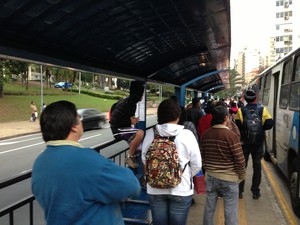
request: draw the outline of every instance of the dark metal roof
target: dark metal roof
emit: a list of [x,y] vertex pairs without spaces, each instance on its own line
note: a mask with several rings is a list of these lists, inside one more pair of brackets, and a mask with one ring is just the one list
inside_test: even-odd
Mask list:
[[[20,58],[93,72],[108,72],[112,74],[130,78],[164,82],[179,86],[204,74],[228,67],[229,63],[231,39],[230,34],[230,0],[100,0],[2,0],[0,4],[0,55]],[[224,72],[212,75],[191,84],[187,87],[202,91],[206,91],[225,82],[228,73]]]

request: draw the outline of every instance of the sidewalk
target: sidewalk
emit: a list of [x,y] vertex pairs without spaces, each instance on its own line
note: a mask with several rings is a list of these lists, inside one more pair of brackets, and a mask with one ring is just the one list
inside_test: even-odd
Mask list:
[[36,133],[40,132],[39,120],[38,119],[34,122],[27,121],[15,122],[1,123],[0,126],[1,127],[0,132],[0,140],[5,139],[11,137],[21,136],[22,135]]
[[[250,190],[253,171],[252,166],[252,161],[250,156],[248,164],[246,175],[246,179],[244,197],[243,199],[239,199],[238,214],[239,212],[239,225],[291,225],[294,223],[289,223],[287,219],[281,209],[280,204],[273,193],[269,182],[266,177],[266,172],[262,170],[262,181],[260,187],[262,195],[260,199],[256,200],[252,200],[252,194]],[[188,225],[202,225],[203,221],[205,202],[205,195],[200,195],[194,194],[195,204],[191,208],[188,219]],[[217,207],[215,213],[215,225],[224,225],[224,208],[223,197],[218,199]]]

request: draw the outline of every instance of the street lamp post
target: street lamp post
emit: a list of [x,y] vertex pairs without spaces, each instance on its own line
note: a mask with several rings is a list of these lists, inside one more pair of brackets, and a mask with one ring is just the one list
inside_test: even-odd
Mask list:
[[41,96],[41,103],[40,112],[42,112],[44,100],[43,102],[43,76],[42,65],[40,65],[40,78],[41,92],[40,90]]

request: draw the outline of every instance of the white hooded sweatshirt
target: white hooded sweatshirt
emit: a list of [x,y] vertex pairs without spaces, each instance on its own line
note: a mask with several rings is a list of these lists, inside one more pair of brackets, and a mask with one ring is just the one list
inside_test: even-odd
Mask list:
[[[187,165],[185,170],[182,176],[182,180],[180,184],[174,188],[168,189],[163,189],[153,188],[147,183],[147,194],[159,195],[166,194],[171,195],[186,196],[193,195],[194,192],[193,183],[191,188],[192,177],[200,171],[202,167],[202,161],[199,146],[197,141],[194,135],[190,130],[184,129],[184,126],[176,124],[167,124],[156,125],[156,128],[160,136],[176,136],[175,142],[179,156],[179,161],[182,169],[189,161],[191,166]],[[148,149],[154,138],[154,130],[152,129],[147,132],[147,133],[143,141],[142,152],[142,160],[145,165],[146,163],[146,153]]]

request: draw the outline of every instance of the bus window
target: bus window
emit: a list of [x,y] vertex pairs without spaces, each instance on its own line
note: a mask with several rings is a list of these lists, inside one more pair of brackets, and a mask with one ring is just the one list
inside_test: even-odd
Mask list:
[[269,100],[270,89],[271,79],[271,75],[270,73],[265,76],[264,86],[263,97],[262,101],[263,105],[268,106]]
[[282,82],[280,95],[279,104],[280,108],[282,108],[286,109],[289,101],[290,91],[290,80],[292,72],[292,60],[289,60],[284,66],[282,78]]
[[300,80],[299,82],[292,84],[291,91],[290,108],[292,110],[299,111],[300,109],[299,103],[300,95]]
[[264,76],[263,76],[259,78],[259,89],[258,102],[261,103],[262,103],[263,95],[263,89],[264,91],[263,84]]
[[293,78],[292,81],[300,81],[300,56],[297,56],[296,60],[295,73]]
[[300,97],[300,57],[299,55],[296,59],[295,72],[293,77],[292,78],[291,90],[290,103],[290,109],[292,110],[299,111],[300,109],[300,105],[299,101]]
[[290,82],[291,74],[292,76],[292,71],[293,67],[292,60],[288,61],[284,66],[283,75],[282,81],[282,84],[288,84]]

